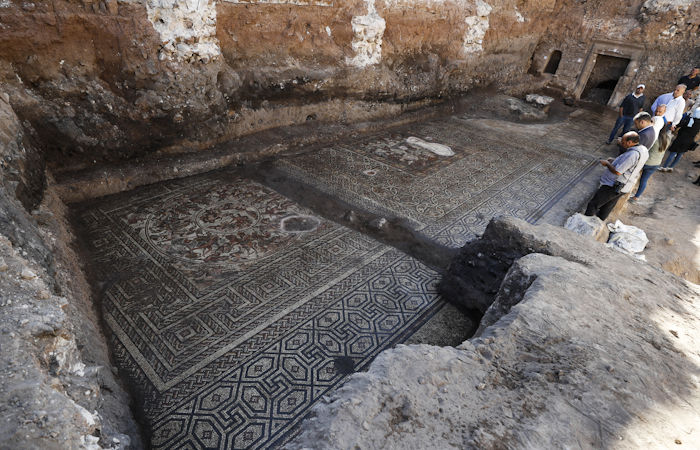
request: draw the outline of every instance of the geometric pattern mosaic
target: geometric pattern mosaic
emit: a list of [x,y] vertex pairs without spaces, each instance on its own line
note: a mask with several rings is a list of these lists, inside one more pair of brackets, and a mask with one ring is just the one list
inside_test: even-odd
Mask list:
[[[509,214],[533,222],[547,206],[594,166],[590,155],[559,150],[556,139],[549,147],[545,138],[538,141],[504,140],[504,136],[496,137],[457,119],[416,124],[350,142],[339,144],[293,158],[282,159],[275,163],[277,169],[291,177],[347,202],[380,215],[407,219],[413,229],[446,246],[460,247],[482,233],[490,218],[499,214]],[[411,136],[446,145],[454,151],[454,156],[439,156],[425,149],[410,145],[406,139]]]
[[[438,273],[408,255],[354,231],[325,220],[265,186],[227,170],[165,182],[75,207],[92,257],[91,269],[101,288],[102,312],[117,366],[131,388],[146,423],[150,446],[155,449],[246,448],[276,448],[291,438],[310,408],[334,390],[349,374],[365,368],[379,352],[407,339],[445,304],[437,294]],[[567,134],[559,129],[535,142],[505,140],[455,117],[386,132],[275,162],[275,168],[334,197],[388,217],[404,217],[413,228],[444,245],[458,247],[482,232],[492,216],[507,213],[533,222],[592,166],[591,154],[561,147]],[[443,157],[405,139],[410,136],[450,146],[455,154]],[[598,136],[586,136],[581,145],[597,146]]]
[[159,184],[81,207],[79,215],[89,243],[98,280],[103,284],[102,307],[118,368],[126,375],[147,421],[152,448],[267,448],[286,439],[310,407],[337,386],[345,376],[366,366],[378,352],[404,340],[444,305],[437,293],[438,274],[411,257],[356,232],[317,218],[316,226],[306,232],[284,231],[283,220],[297,216],[309,217],[313,214],[260,184],[222,172]]

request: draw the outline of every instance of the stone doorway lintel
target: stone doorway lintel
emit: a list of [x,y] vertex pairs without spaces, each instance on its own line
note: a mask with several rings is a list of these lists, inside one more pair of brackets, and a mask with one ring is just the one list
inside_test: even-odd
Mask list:
[[641,45],[609,40],[597,40],[592,43],[585,60],[583,68],[578,78],[573,94],[576,99],[580,99],[587,82],[594,68],[598,55],[610,56],[629,59],[630,61],[625,72],[618,82],[614,91],[606,105],[611,106],[617,105],[627,93],[632,91],[632,86],[633,82],[636,77],[640,61],[644,53],[644,46]]

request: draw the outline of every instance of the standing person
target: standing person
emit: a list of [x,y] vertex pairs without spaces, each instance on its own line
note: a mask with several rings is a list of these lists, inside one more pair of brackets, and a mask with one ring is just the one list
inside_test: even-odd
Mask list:
[[679,132],[676,138],[668,149],[669,154],[663,165],[659,170],[663,172],[673,172],[673,168],[680,160],[685,152],[692,150],[697,146],[698,135],[700,132],[700,108],[696,108],[691,115],[686,116],[678,125]]
[[690,90],[686,90],[683,95],[683,98],[685,103],[683,113],[687,112],[691,110],[695,102],[692,97],[692,93]]
[[[658,130],[654,130],[652,117],[646,112],[641,112],[634,116],[633,121],[639,137],[639,143],[649,149],[652,147],[658,136]],[[620,144],[618,144],[619,156],[628,150]]]
[[659,96],[652,105],[651,109],[654,114],[658,106],[662,104],[666,105],[666,112],[664,116],[671,125],[671,131],[675,131],[676,126],[680,121],[682,117],[685,104],[683,97],[686,87],[684,84],[680,84],[675,87],[674,91]]
[[679,79],[678,84],[683,84],[687,86],[687,91],[695,91],[700,85],[700,66],[695,66],[690,72],[689,74],[684,76]]
[[637,113],[641,112],[646,98],[643,94],[645,88],[645,84],[639,84],[633,93],[628,94],[621,103],[619,107],[619,114],[614,126],[606,143],[609,144],[614,140],[620,127],[622,127],[622,134],[628,133],[632,126],[634,117]]
[[666,111],[666,105],[659,105],[656,109],[653,119],[655,126],[659,126],[659,123],[663,123],[663,126],[662,126],[658,136],[659,146],[659,150],[661,153],[665,152],[670,142],[671,137],[670,132],[670,125],[667,120],[664,116]]
[[653,123],[652,116],[646,112],[641,112],[634,116],[633,121],[639,136],[640,144],[646,147],[649,149],[656,140],[658,136],[658,130],[656,130],[652,127]]
[[633,204],[640,198],[646,187],[649,178],[656,172],[662,161],[668,142],[668,135],[665,129],[667,123],[663,116],[665,112],[665,105],[661,105],[656,109],[656,113],[652,120],[652,125],[656,138],[649,150],[649,156],[641,171],[639,187],[633,196],[628,200]]
[[637,176],[648,157],[648,149],[639,144],[639,135],[635,132],[628,132],[622,136],[621,145],[628,150],[615,159],[600,160],[600,164],[606,168],[606,172],[601,176],[599,188],[587,205],[585,215],[591,216],[596,215],[602,220],[606,219],[615,206],[619,198],[630,191],[636,182]]

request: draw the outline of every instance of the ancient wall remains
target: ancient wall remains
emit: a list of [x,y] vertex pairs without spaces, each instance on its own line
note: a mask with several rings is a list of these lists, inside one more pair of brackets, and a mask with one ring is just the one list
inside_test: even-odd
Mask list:
[[553,52],[560,51],[562,55],[558,70],[552,75],[544,75],[550,78],[549,84],[580,98],[599,57],[616,57],[630,60],[625,73],[621,77],[609,104],[616,104],[640,82],[647,86],[646,94],[651,100],[660,94],[671,91],[677,80],[697,64],[700,57],[700,9],[691,7],[693,2],[688,0],[648,0],[635,2],[616,2],[592,1],[575,4],[559,3],[556,9],[558,21],[543,37],[533,55],[531,73],[543,73]]

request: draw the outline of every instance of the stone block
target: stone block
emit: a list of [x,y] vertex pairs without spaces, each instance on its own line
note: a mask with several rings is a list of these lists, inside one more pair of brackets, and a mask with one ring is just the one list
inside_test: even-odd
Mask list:
[[[690,429],[699,419],[700,397],[693,374],[700,362],[692,331],[700,325],[700,288],[621,253],[610,251],[586,238],[557,227],[530,225],[522,221],[509,219],[490,224],[491,236],[500,235],[516,253],[523,248],[552,250],[563,247],[591,263],[540,254],[527,254],[511,267],[482,323],[481,334],[455,348],[421,345],[396,347],[379,355],[366,372],[355,374],[325,402],[318,405],[301,428],[302,432],[284,448],[493,448],[503,446],[510,448],[574,447],[585,441],[591,448],[660,448],[697,442],[697,433],[674,431]],[[601,435],[601,422],[609,432]]]
[[568,218],[563,228],[565,228],[583,236],[589,236],[600,242],[607,242],[609,231],[605,224],[605,222],[595,216],[587,216],[577,213]]
[[555,99],[552,97],[536,94],[526,94],[526,102],[534,104],[540,107],[546,107],[550,105]]

